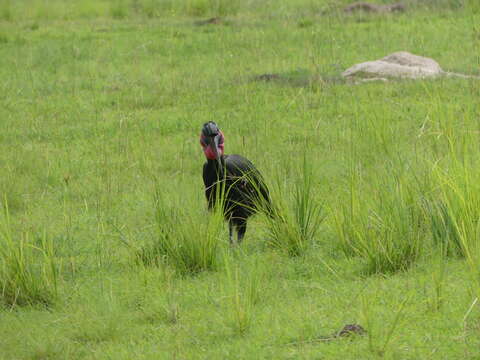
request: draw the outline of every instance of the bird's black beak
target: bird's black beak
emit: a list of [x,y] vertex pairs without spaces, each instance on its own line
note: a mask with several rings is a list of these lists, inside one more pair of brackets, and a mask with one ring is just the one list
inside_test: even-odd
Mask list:
[[218,159],[219,155],[218,149],[220,140],[220,135],[216,134],[217,135],[214,135],[207,137],[205,142],[208,147],[210,147],[215,155],[216,159],[217,157]]
[[212,146],[213,144],[213,150],[217,158],[219,157],[218,150],[219,143],[220,137],[221,136],[217,135],[215,137],[214,135]]
[[213,150],[215,154],[216,159],[218,163],[219,169],[221,169],[222,165],[220,156],[218,150],[219,143],[220,139],[220,135],[218,134],[214,137],[213,141],[214,139],[212,146],[213,144]]
[[223,136],[216,123],[209,121],[203,125],[201,136],[201,140],[204,151],[208,159],[212,160],[216,159],[218,163],[218,168],[221,172],[223,166],[221,157],[223,152],[223,145],[222,147],[223,140]]

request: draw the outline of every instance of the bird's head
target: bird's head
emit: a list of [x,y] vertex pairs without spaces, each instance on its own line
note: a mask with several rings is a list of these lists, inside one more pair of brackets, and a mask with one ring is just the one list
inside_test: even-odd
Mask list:
[[220,130],[215,122],[209,121],[203,125],[200,138],[200,143],[203,149],[205,155],[207,159],[213,160],[218,159],[223,155],[224,151],[224,135]]

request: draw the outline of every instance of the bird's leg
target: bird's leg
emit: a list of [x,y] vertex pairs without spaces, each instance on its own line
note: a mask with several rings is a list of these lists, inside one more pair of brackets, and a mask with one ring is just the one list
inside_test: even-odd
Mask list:
[[229,240],[231,245],[235,244],[234,243],[233,234],[233,225],[232,221],[230,221],[228,222],[229,230]]
[[239,245],[241,243],[243,239],[247,228],[247,224],[246,221],[242,221],[241,223],[237,224],[236,229],[237,227],[238,241],[237,239]]

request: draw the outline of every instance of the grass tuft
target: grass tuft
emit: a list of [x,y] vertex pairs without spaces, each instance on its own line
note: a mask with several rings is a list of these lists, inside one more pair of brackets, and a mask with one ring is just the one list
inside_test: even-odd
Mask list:
[[301,172],[301,177],[292,188],[287,185],[282,187],[281,185],[277,186],[283,188],[278,193],[283,195],[276,196],[274,200],[277,206],[272,216],[266,218],[268,242],[274,247],[281,249],[291,256],[301,256],[309,249],[316,239],[316,235],[325,218],[324,208],[322,204],[317,202],[313,195],[312,173],[306,158],[304,156],[303,165]]
[[0,301],[3,305],[11,307],[17,306],[36,305],[48,306],[53,304],[58,294],[57,288],[60,269],[59,265],[56,260],[54,254],[53,244],[45,235],[40,238],[39,244],[34,244],[28,233],[23,234],[18,238],[15,237],[12,230],[7,206],[6,205],[0,219]]
[[213,211],[211,215],[206,218],[193,207],[178,205],[174,207],[167,203],[157,186],[154,197],[155,219],[157,227],[157,238],[152,242],[141,249],[137,254],[137,260],[146,265],[157,265],[164,263],[173,266],[180,274],[194,274],[204,271],[215,270],[218,264],[217,253],[224,222],[223,215],[219,209]]
[[432,201],[434,200],[426,202],[426,212],[429,218],[431,226],[432,237],[435,245],[440,248],[444,256],[463,256],[461,236],[458,229],[456,216],[452,212],[453,208],[441,200]]
[[124,0],[116,0],[111,2],[110,9],[110,13],[112,17],[112,18],[120,20],[126,18],[128,14],[128,11],[127,6]]
[[262,295],[261,290],[261,285],[263,274],[258,261],[254,261],[253,264],[248,264],[247,266],[238,264],[229,254],[224,255],[225,263],[225,271],[227,279],[226,283],[228,287],[227,292],[228,306],[230,316],[227,316],[227,320],[234,333],[241,336],[245,335],[249,330],[254,320],[254,310],[255,306],[260,300]]
[[372,194],[358,196],[360,191],[368,192],[367,188],[360,190],[357,183],[351,184],[351,196],[350,203],[343,203],[334,210],[335,227],[340,249],[348,256],[357,256],[362,257],[366,265],[365,272],[369,274],[378,273],[392,273],[408,269],[418,258],[423,247],[423,242],[426,237],[425,223],[420,204],[420,195],[410,182],[395,176],[392,181],[381,181],[373,185],[375,190]]
[[434,172],[439,188],[437,205],[432,212],[432,224],[434,237],[440,245],[447,250],[465,258],[471,274],[474,285],[480,296],[480,174],[478,161],[472,156],[473,152],[467,152],[463,159],[456,158],[452,150],[451,157],[451,165],[445,168],[435,168]]

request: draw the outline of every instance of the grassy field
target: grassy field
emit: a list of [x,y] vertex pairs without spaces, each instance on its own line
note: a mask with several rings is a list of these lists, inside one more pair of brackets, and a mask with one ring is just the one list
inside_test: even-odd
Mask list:
[[[480,359],[480,80],[451,78],[354,85],[343,82],[339,74],[354,63],[374,59],[402,50],[436,59],[448,71],[480,75],[480,4],[475,0],[409,0],[406,14],[343,14],[342,7],[350,1],[130,0],[1,0],[0,5],[0,298],[0,359]],[[204,157],[199,144],[200,125],[209,120],[216,121],[226,135],[225,153],[239,153],[251,159],[263,173],[282,212],[282,221],[276,223],[259,215],[251,220],[244,243],[236,249],[229,246],[226,226],[218,215],[207,213],[201,174]],[[323,341],[346,325],[357,323],[367,330],[366,335]],[[199,21],[220,15],[221,24],[199,25]],[[273,81],[258,81],[261,74],[279,74]]]

